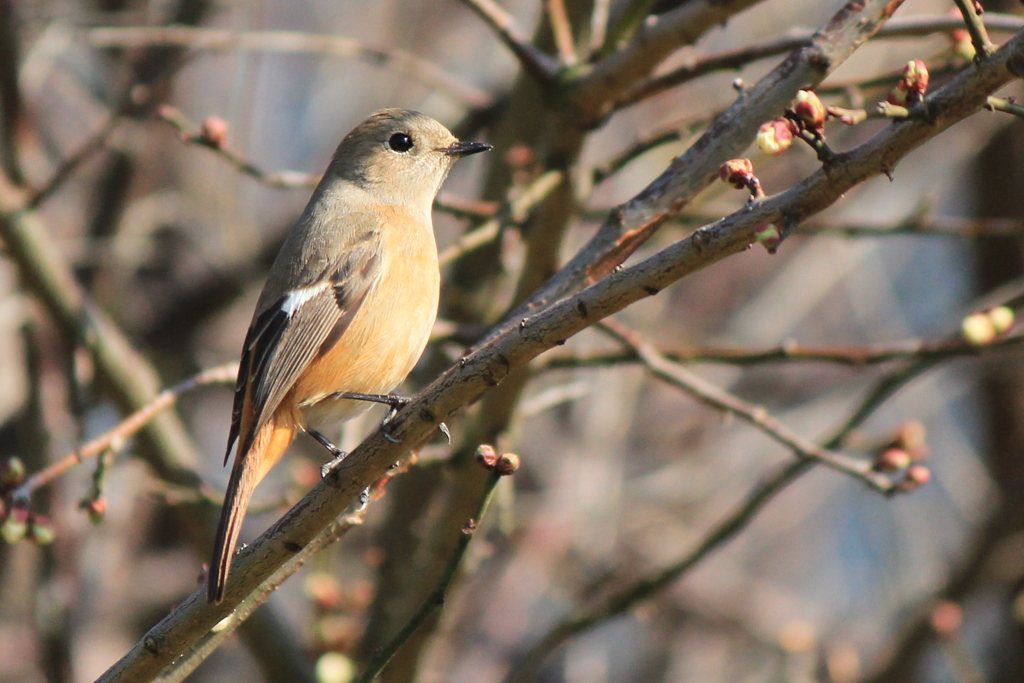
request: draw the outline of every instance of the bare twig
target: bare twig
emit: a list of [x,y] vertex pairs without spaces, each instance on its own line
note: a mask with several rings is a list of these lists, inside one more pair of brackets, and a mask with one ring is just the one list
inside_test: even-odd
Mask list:
[[590,22],[590,38],[589,45],[592,56],[596,56],[600,50],[606,39],[608,26],[610,0],[594,0]]
[[978,60],[988,56],[992,51],[994,47],[989,38],[985,25],[980,16],[973,0],[954,0],[961,13],[976,52],[975,59]]
[[[783,466],[754,487],[744,498],[734,511],[712,528],[694,548],[674,564],[634,583],[595,608],[583,611],[562,621],[552,628],[524,653],[516,658],[516,667],[507,674],[504,683],[523,683],[531,679],[545,659],[570,639],[617,615],[623,614],[673,583],[742,531],[773,498],[812,469],[813,460],[799,459]],[[884,402],[913,379],[935,365],[935,361],[918,359],[883,376],[837,430],[822,442],[820,448],[829,452],[840,447],[851,432],[859,426]]]
[[[9,256],[17,265],[28,290],[38,298],[69,340],[77,340],[91,352],[101,379],[107,385],[116,404],[125,412],[134,412],[149,404],[159,392],[161,383],[153,366],[136,351],[121,330],[101,312],[89,303],[57,246],[50,237],[38,213],[27,208],[27,196],[0,180],[0,233]],[[140,453],[163,479],[179,485],[198,485],[198,479],[190,465],[196,461],[196,450],[184,426],[173,413],[163,412],[149,421],[141,435],[149,448],[140,449]]]
[[353,528],[362,524],[364,520],[366,506],[362,505],[354,511],[343,516],[332,523],[305,548],[290,561],[285,564],[240,603],[232,613],[219,623],[184,656],[154,680],[158,683],[180,683],[220,645],[224,640],[241,626],[260,605],[264,604],[273,592],[289,577],[304,565],[313,555],[337,541]]
[[562,182],[563,174],[559,171],[549,171],[539,177],[512,201],[504,211],[499,211],[497,215],[473,230],[462,235],[456,243],[443,250],[439,255],[439,261],[442,266],[453,260],[496,239],[505,225],[519,223],[525,220],[530,211]]
[[1024,108],[1009,99],[991,96],[987,98],[986,107],[991,110],[1003,112],[1024,119]]
[[632,37],[648,15],[651,8],[654,4],[654,0],[630,0],[626,5],[618,21],[608,29],[602,45],[598,52],[598,58],[606,57],[620,47],[620,44],[628,40]]
[[22,114],[21,92],[19,86],[19,37],[17,32],[18,24],[13,0],[0,0],[0,137],[0,166],[13,184],[20,185],[24,183],[24,177],[18,155],[17,137]]
[[564,0],[545,0],[545,6],[559,58],[562,64],[568,66],[575,64],[577,60],[572,29],[565,5]]
[[371,683],[390,661],[400,648],[425,621],[438,609],[443,605],[449,587],[457,572],[465,553],[484,514],[494,489],[502,475],[496,470],[492,470],[488,477],[474,515],[468,521],[463,528],[461,536],[436,584],[413,615],[392,639],[375,653],[373,657],[355,683]]
[[[823,362],[858,367],[908,359],[931,359],[942,360],[955,357],[980,355],[999,350],[1014,349],[1024,344],[1024,335],[1016,334],[998,338],[989,344],[981,346],[973,345],[958,337],[934,342],[918,340],[850,347],[826,346],[808,346],[792,343],[761,349],[702,348],[678,351],[658,351],[666,360],[676,363],[707,362],[743,366],[777,362]],[[571,368],[612,366],[640,361],[635,351],[594,353],[586,355],[556,355],[542,360],[537,367],[537,371]]]
[[[964,72],[926,98],[932,120],[915,119],[889,125],[869,140],[840,157],[827,174],[820,170],[787,191],[747,206],[731,216],[665,248],[649,258],[614,273],[574,295],[558,301],[491,338],[435,380],[398,413],[390,423],[388,439],[379,430],[364,441],[338,466],[337,488],[323,481],[267,531],[239,554],[222,604],[208,605],[203,590],[197,591],[144,637],[137,645],[99,679],[101,683],[147,680],[175,660],[227,614],[241,600],[317,536],[360,492],[391,467],[409,449],[432,437],[439,423],[479,398],[532,359],[594,323],[658,291],[685,276],[748,248],[760,223],[797,222],[828,207],[857,184],[883,173],[920,145],[981,108],[986,97],[1013,78],[1007,67],[1009,60],[1024,57],[1024,34],[1018,34],[976,68]],[[811,465],[798,460],[782,478],[783,485]],[[822,447],[832,450],[839,442],[828,441]],[[675,164],[671,173],[683,173]],[[875,12],[881,8],[868,2]],[[860,16],[852,18],[859,27]]]
[[160,106],[157,114],[158,118],[178,131],[183,142],[209,149],[228,162],[238,170],[269,187],[280,189],[309,189],[315,187],[319,180],[320,176],[294,171],[267,172],[258,168],[247,160],[232,152],[222,143],[212,142],[195,129],[181,111],[168,105]]
[[160,392],[150,403],[125,418],[113,428],[27,478],[23,484],[12,493],[14,500],[28,501],[34,492],[51,482],[80,463],[106,452],[120,450],[128,439],[144,427],[161,411],[174,404],[180,396],[202,386],[234,383],[239,363],[233,362],[211,368]]
[[854,477],[879,492],[888,493],[896,490],[892,479],[874,470],[870,462],[856,460],[843,455],[817,446],[773,417],[762,407],[749,404],[669,360],[635,333],[619,323],[611,320],[606,320],[597,326],[631,349],[654,376],[682,390],[701,402],[729,413],[747,422],[803,459],[809,460]]
[[64,160],[51,175],[49,179],[30,196],[27,202],[28,208],[36,208],[60,188],[81,164],[90,158],[104,147],[116,128],[119,119],[116,115],[110,114],[105,122],[79,149]]
[[494,31],[499,38],[515,55],[524,69],[544,84],[552,82],[559,71],[559,67],[552,58],[534,46],[517,25],[514,18],[492,0],[461,0],[472,10]]
[[[615,104],[616,109],[626,107],[682,84],[713,72],[738,69],[754,61],[787,53],[808,44],[814,33],[808,30],[798,32],[760,44],[692,59],[681,67],[639,83],[621,94]],[[893,18],[875,34],[874,39],[923,36],[939,32],[946,32],[963,27],[961,19],[944,15]],[[989,14],[986,18],[991,29],[1006,32],[1015,32],[1024,26],[1024,18],[1006,14]]]
[[490,94],[469,84],[430,61],[400,50],[370,47],[350,38],[290,31],[261,31],[241,32],[177,25],[154,27],[106,27],[89,29],[86,36],[93,47],[135,47],[176,46],[198,50],[230,51],[234,50],[291,53],[315,53],[344,57],[360,58],[370,63],[394,69],[441,91],[473,108],[487,107],[492,101]]

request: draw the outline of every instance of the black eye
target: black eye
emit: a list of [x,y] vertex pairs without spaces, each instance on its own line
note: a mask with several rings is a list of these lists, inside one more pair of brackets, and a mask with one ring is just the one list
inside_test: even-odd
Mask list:
[[413,147],[414,143],[411,137],[404,133],[396,133],[390,137],[388,144],[391,149],[397,152],[403,153],[408,151]]

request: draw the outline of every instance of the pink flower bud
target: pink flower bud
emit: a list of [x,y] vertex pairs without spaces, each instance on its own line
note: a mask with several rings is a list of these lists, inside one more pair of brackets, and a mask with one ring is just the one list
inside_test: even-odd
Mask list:
[[755,237],[756,241],[766,248],[769,254],[774,254],[782,240],[782,236],[781,231],[776,223],[758,224],[755,229]]
[[518,469],[520,465],[520,459],[515,453],[506,453],[501,455],[496,464],[495,468],[497,473],[501,476],[508,476],[514,474]]
[[756,139],[758,147],[764,152],[770,155],[778,155],[790,148],[793,141],[792,123],[788,119],[780,118],[765,123],[760,126]]
[[476,459],[479,464],[487,469],[493,469],[497,463],[498,457],[494,447],[487,444],[481,444],[476,451]]
[[874,469],[883,472],[895,472],[900,471],[908,467],[913,463],[910,454],[903,449],[895,448],[888,448],[881,452],[875,459],[873,465]]
[[730,184],[737,189],[746,189],[754,178],[752,162],[748,159],[744,158],[736,158],[728,161],[722,164],[719,171],[719,175],[721,180]]
[[25,475],[25,467],[23,461],[17,457],[9,457],[0,468],[0,488],[5,489],[17,488],[23,482]]
[[796,100],[792,108],[797,117],[811,130],[819,130],[823,127],[826,117],[826,110],[824,105],[815,93],[809,90],[800,90],[797,94]]
[[7,543],[12,544],[16,543],[24,538],[28,531],[30,516],[28,510],[21,508],[13,508],[2,525],[0,525],[0,535]]
[[216,149],[222,149],[226,143],[228,129],[228,125],[226,121],[219,117],[211,116],[202,121],[200,129],[200,140],[205,144]]

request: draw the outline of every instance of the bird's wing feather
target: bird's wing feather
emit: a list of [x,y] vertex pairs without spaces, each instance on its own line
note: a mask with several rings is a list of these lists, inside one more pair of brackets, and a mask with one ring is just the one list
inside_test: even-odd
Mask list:
[[268,306],[255,317],[246,336],[235,393],[234,406],[225,462],[236,439],[240,438],[239,453],[244,455],[249,442],[274,412],[302,372],[318,354],[327,340],[335,340],[345,331],[380,276],[381,269],[380,244],[372,220],[366,219],[366,228],[346,231],[352,238],[337,251],[338,257],[326,267],[315,281],[290,290]]

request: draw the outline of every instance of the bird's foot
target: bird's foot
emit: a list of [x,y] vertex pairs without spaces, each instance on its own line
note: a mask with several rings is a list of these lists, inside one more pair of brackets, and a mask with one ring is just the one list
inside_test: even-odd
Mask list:
[[332,456],[331,460],[323,464],[320,469],[321,478],[328,481],[329,484],[335,485],[336,483],[333,473],[335,469],[344,459],[348,454],[341,450],[321,433],[317,431],[309,431],[308,433],[318,442],[327,449]]
[[[342,392],[333,396],[337,398],[372,402],[389,406],[389,410],[380,423],[381,431],[385,438],[393,443],[400,443],[400,440],[390,434],[389,425],[400,409],[411,402],[412,398],[391,394],[367,394],[352,392]],[[442,422],[437,426],[445,436],[450,444],[452,439],[446,423]]]

